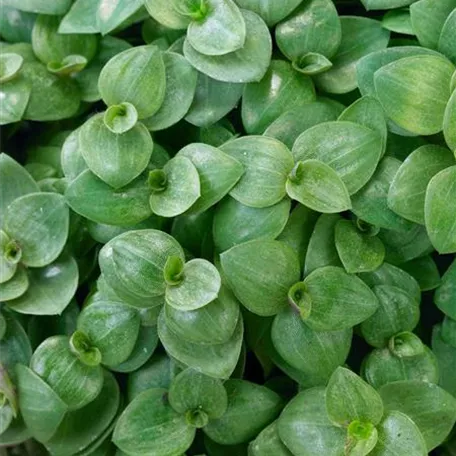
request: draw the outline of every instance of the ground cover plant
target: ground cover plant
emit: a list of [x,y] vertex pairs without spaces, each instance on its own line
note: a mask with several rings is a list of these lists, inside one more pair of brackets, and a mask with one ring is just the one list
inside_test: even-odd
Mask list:
[[456,456],[456,0],[0,0],[0,455],[11,456]]

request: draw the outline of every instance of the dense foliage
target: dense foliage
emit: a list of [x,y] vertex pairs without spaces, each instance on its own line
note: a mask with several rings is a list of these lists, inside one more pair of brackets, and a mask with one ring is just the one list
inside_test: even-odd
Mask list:
[[456,0],[0,0],[0,117],[2,149],[0,156],[0,446],[6,455],[97,456],[413,456],[456,453]]

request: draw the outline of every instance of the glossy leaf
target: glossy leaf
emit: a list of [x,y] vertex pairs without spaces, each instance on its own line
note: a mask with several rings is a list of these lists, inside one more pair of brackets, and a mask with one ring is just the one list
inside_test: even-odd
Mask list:
[[378,307],[378,300],[369,288],[361,279],[348,274],[341,268],[329,266],[315,270],[305,278],[304,284],[311,301],[310,315],[303,320],[311,328],[318,331],[329,331],[350,328],[362,322],[374,314]]
[[200,72],[198,75],[196,88],[192,103],[185,117],[186,121],[194,125],[201,127],[208,127],[218,121],[231,111],[237,104],[242,94],[244,88],[244,84],[222,82],[211,78],[205,74]]
[[391,9],[406,6],[412,3],[417,0],[361,0],[366,10],[376,10]]
[[164,100],[166,87],[165,66],[160,50],[154,45],[139,46],[122,52],[113,57],[104,67],[100,74],[98,85],[101,96],[107,105],[116,105],[124,102],[128,102],[135,106],[138,113],[139,119],[150,117],[158,111]]
[[290,200],[285,198],[275,205],[264,208],[255,208],[244,205],[232,198],[228,197],[218,204],[214,217],[213,232],[215,245],[218,251],[222,252],[229,249],[234,246],[251,240],[266,239],[275,239],[283,230],[288,220],[291,204]]
[[152,213],[149,203],[150,192],[147,186],[147,175],[143,174],[126,186],[116,190],[97,177],[90,170],[86,170],[78,175],[69,186],[65,192],[65,197],[68,204],[75,212],[92,221],[110,225],[123,226],[134,225],[143,221],[152,215]]
[[315,159],[327,164],[333,168],[345,184],[350,194],[355,193],[368,182],[374,172],[382,153],[382,140],[379,134],[369,128],[348,121],[339,121],[337,122],[328,122],[317,125],[303,132],[294,143],[292,152],[296,160],[304,160]]
[[22,75],[20,75],[7,83],[1,85],[0,90],[0,95],[2,99],[2,109],[0,112],[0,125],[4,125],[20,121],[25,113],[31,94],[32,88],[30,82],[25,79]]
[[168,283],[165,296],[167,304],[179,310],[188,311],[195,310],[205,306],[216,299],[221,285],[221,279],[218,270],[208,261],[201,259],[193,259],[183,265],[182,277],[177,283],[173,284]]
[[380,22],[364,17],[346,16],[342,16],[340,20],[342,35],[340,45],[337,52],[332,59],[333,67],[328,71],[317,76],[315,80],[317,86],[321,89],[329,93],[346,93],[352,91],[357,87],[356,73],[356,67],[357,63],[362,57],[379,50],[386,48],[389,40],[389,31],[383,29]]
[[416,134],[425,135],[435,134],[442,130],[445,108],[451,94],[449,89],[451,77],[454,71],[454,66],[448,61],[442,57],[421,55],[422,56],[408,57],[391,63],[381,68],[375,73],[374,80],[377,95],[387,114],[393,121],[406,130]]
[[456,91],[454,91],[448,102],[445,112],[443,126],[444,136],[447,144],[449,148],[455,152],[456,150]]
[[[456,37],[455,31],[456,21],[456,13],[454,9],[448,16],[444,24],[440,34],[438,45],[438,50],[454,63],[456,63],[456,53],[451,45],[454,41]],[[456,4],[452,6],[456,8]]]
[[21,297],[27,290],[29,286],[29,280],[25,268],[21,267],[16,269],[15,273],[12,278],[7,281],[0,284],[0,301],[5,302]]
[[117,236],[109,242],[100,250],[99,261],[101,271],[108,285],[122,298],[128,303],[140,307],[154,307],[154,298],[161,296],[165,293],[166,285],[163,274],[165,264],[169,256],[178,256],[183,260],[184,254],[179,244],[170,236],[162,231],[148,229],[130,231]]
[[267,136],[275,138],[282,142],[291,150],[295,141],[301,133],[317,124],[336,120],[340,111],[330,104],[317,99],[317,101],[308,103],[298,108],[286,111],[282,114],[273,122],[266,129],[263,134]]
[[242,319],[239,319],[235,330],[230,339],[226,342],[221,344],[203,345],[193,343],[185,340],[173,332],[167,327],[163,312],[158,319],[158,331],[161,342],[170,356],[191,368],[211,377],[225,379],[230,377],[236,366],[241,350],[243,335],[243,324]]
[[63,197],[57,194],[43,193],[34,193],[17,199],[10,204],[7,209],[4,224],[4,228],[11,238],[20,245],[22,252],[21,260],[25,265],[33,267],[42,267],[54,261],[60,254],[67,240],[69,225],[69,213]]
[[416,279],[419,284],[422,291],[428,291],[437,288],[440,284],[441,280],[439,271],[435,262],[432,257],[428,255],[410,261],[401,265],[401,267]]
[[7,82],[10,80],[15,78],[18,74],[22,66],[24,61],[23,57],[18,54],[10,53],[5,53],[0,56],[0,82],[3,83]]
[[82,408],[96,398],[102,388],[103,382],[103,374],[100,366],[92,367],[86,365],[80,362],[70,350],[69,341],[68,337],[64,336],[55,336],[45,340],[35,351],[30,362],[30,368],[45,381],[68,407],[69,410],[76,410]]
[[178,152],[178,156],[185,157],[191,161],[197,170],[200,180],[200,186],[201,196],[188,211],[188,213],[199,213],[205,211],[223,198],[236,184],[244,173],[244,169],[241,163],[227,154],[214,147],[200,143],[194,143],[186,146]]
[[430,181],[426,191],[425,206],[425,218],[426,228],[430,239],[433,245],[439,253],[451,253],[456,251],[456,228],[454,222],[454,215],[456,198],[454,196],[456,192],[456,185],[455,181],[456,171],[456,166],[452,166],[436,174]]
[[166,52],[161,55],[165,66],[166,80],[166,86],[164,99],[162,105],[155,114],[151,117],[144,119],[144,124],[149,130],[154,131],[166,129],[180,121],[187,113],[192,103],[197,85],[198,73],[182,56],[173,52]]
[[405,414],[411,418],[420,430],[425,440],[428,452],[442,443],[447,437],[456,421],[456,399],[451,395],[437,385],[426,382],[418,381],[401,381],[384,385],[379,391],[386,409],[388,411],[396,410]]
[[277,427],[277,420],[264,429],[249,445],[249,456],[292,456],[292,453],[287,448],[281,440],[278,434]]
[[226,287],[222,286],[216,299],[210,303],[199,309],[191,311],[178,310],[170,306],[165,306],[164,311],[164,317],[168,328],[179,337],[190,342],[203,345],[221,344],[226,342],[230,339],[234,332],[240,316],[240,311],[238,302],[230,290]]
[[344,450],[346,435],[346,430],[333,425],[329,419],[327,414],[325,401],[326,397],[325,388],[319,387],[305,390],[301,392],[291,400],[285,408],[278,421],[278,432],[281,439],[289,450],[295,455],[310,456],[317,456],[323,454],[330,456],[338,456],[344,454]]
[[351,208],[351,203],[349,193],[346,186],[335,170],[326,164],[316,159],[310,159],[303,161],[299,161],[289,175],[286,184],[286,188],[287,192],[290,197],[313,210],[324,213],[335,213],[342,212]]
[[326,406],[329,419],[336,424],[346,426],[356,420],[362,423],[370,423],[374,425],[378,424],[382,418],[383,414],[383,408],[382,399],[378,393],[369,385],[353,372],[343,367],[338,367],[334,372],[329,381],[326,392]]
[[[154,170],[149,173],[149,185],[152,190],[149,201],[152,212],[163,217],[173,217],[181,214],[188,210],[198,199],[201,195],[201,184],[197,168],[190,159],[184,156],[177,156],[166,163],[162,170]],[[157,178],[161,180],[160,186],[157,186]]]
[[242,99],[242,119],[245,130],[250,134],[260,134],[264,132],[266,128],[282,114],[287,111],[294,108],[298,108],[310,102],[315,101],[315,91],[311,78],[301,74],[293,69],[289,63],[281,60],[273,60],[266,74],[259,82],[246,85],[244,91]]
[[78,271],[77,264],[73,258],[65,252],[53,262],[42,268],[34,269],[29,269],[27,274],[28,278],[20,278],[21,286],[15,283],[15,287],[22,286],[23,279],[28,285],[25,291],[13,299],[8,301],[8,305],[15,311],[19,313],[38,315],[51,315],[60,314],[66,307],[74,296],[78,283]]
[[102,113],[93,117],[82,126],[79,135],[80,150],[89,168],[94,174],[113,188],[118,189],[128,184],[145,170],[150,159],[153,149],[153,142],[147,129],[140,122],[124,133],[118,134],[114,133],[106,126]]
[[204,375],[191,369],[186,369],[177,375],[172,382],[169,391],[169,400],[170,404],[177,413],[186,414],[187,423],[196,427],[204,427],[197,425],[199,420],[202,425],[205,421],[219,418],[225,413],[228,403],[227,393],[221,381]]
[[323,331],[314,331],[305,324],[294,310],[290,308],[284,310],[275,317],[271,332],[272,341],[276,350],[285,361],[301,372],[305,381],[300,384],[304,387],[311,387],[326,384],[334,370],[345,362],[349,352],[352,338],[352,333],[351,329],[327,332]]
[[356,194],[352,196],[353,213],[362,220],[374,226],[401,232],[406,232],[413,228],[412,224],[391,210],[388,204],[388,197],[391,186],[401,166],[401,162],[393,157],[384,157],[380,162],[371,180],[360,190]]
[[135,0],[127,2],[121,0],[117,0],[113,2],[108,2],[105,0],[100,0],[97,13],[97,26],[100,32],[105,35],[115,30],[131,17],[142,7],[143,3],[141,0]]
[[139,313],[134,309],[128,306],[113,302],[105,301],[100,301],[89,306],[83,310],[78,318],[77,328],[87,336],[90,343],[100,351],[102,358],[102,363],[108,366],[114,366],[123,362],[128,358],[132,351],[139,333],[140,321]]
[[21,413],[24,421],[35,439],[39,441],[44,442],[50,439],[57,429],[68,409],[67,405],[62,400],[42,379],[26,366],[18,364],[16,369],[18,377],[18,386],[20,397]]
[[289,150],[279,141],[272,138],[257,136],[248,136],[233,140],[221,146],[221,150],[239,161],[244,167],[245,171],[241,178],[229,194],[244,205],[255,207],[267,207],[277,203],[286,195],[285,185],[288,174],[293,169],[293,158]]
[[455,280],[456,278],[456,261],[453,262],[442,277],[442,281],[434,296],[434,301],[437,306],[443,313],[451,318],[456,320],[456,298],[455,300],[456,292]]
[[15,8],[3,5],[3,14],[0,20],[0,28],[1,34],[4,40],[11,43],[19,43],[30,42],[32,29],[36,18],[35,14],[19,10]]
[[373,456],[391,456],[398,454],[406,453],[411,456],[424,456],[427,454],[426,447],[423,437],[415,423],[406,415],[397,411],[392,411],[385,415],[383,420],[378,427],[378,442],[374,449],[369,454]]
[[425,224],[424,210],[426,189],[432,177],[441,171],[455,164],[454,156],[445,148],[434,145],[427,145],[419,148],[411,154],[406,159],[397,172],[391,184],[388,195],[388,206],[403,217],[414,222],[422,224]]
[[180,11],[178,2],[174,0],[170,1],[166,0],[145,0],[144,3],[149,14],[159,23],[172,29],[186,29],[191,21],[191,17],[184,14]]
[[76,0],[71,6],[71,7],[62,19],[59,26],[58,32],[62,34],[67,33],[87,33],[87,34],[100,32],[97,22],[97,12],[100,4],[99,0]]
[[244,46],[238,50],[224,55],[214,56],[208,56],[199,52],[193,47],[187,38],[184,43],[184,54],[188,61],[199,71],[209,76],[214,79],[227,82],[241,83],[259,81],[267,71],[270,61],[272,49],[272,41],[266,25],[262,19],[256,14],[246,10],[241,10],[244,19],[246,30],[246,34]]
[[298,0],[286,0],[278,4],[272,0],[236,0],[236,3],[242,8],[252,11],[261,16],[268,26],[272,26],[286,17],[299,5],[300,1]]
[[70,6],[71,2],[70,0],[58,0],[50,4],[45,0],[27,0],[23,1],[15,0],[6,0],[5,5],[7,6],[11,6],[24,11],[53,15],[58,15],[63,14],[67,11]]
[[234,293],[243,305],[252,312],[264,316],[275,315],[286,306],[288,289],[300,279],[300,268],[297,256],[287,245],[278,241],[256,240],[236,246],[221,254],[221,263],[224,274]]
[[382,26],[387,29],[393,32],[409,35],[414,35],[414,33],[411,21],[410,13],[407,9],[391,10],[385,14],[382,20]]
[[228,397],[228,407],[225,413],[221,418],[211,421],[204,429],[205,434],[217,443],[225,445],[233,445],[241,443],[248,442],[276,418],[280,411],[282,406],[282,401],[279,395],[265,387],[242,380],[230,379],[224,384]]
[[377,297],[380,305],[375,313],[369,318],[361,323],[361,331],[363,336],[369,344],[375,347],[381,347],[385,346],[390,338],[402,331],[412,331],[418,323],[420,311],[417,301],[400,288],[389,285],[378,285],[373,288],[373,291]]

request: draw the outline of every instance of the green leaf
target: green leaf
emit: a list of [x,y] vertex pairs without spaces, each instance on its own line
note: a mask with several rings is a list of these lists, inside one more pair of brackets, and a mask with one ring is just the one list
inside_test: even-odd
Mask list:
[[62,34],[69,33],[99,33],[99,27],[97,21],[97,13],[100,2],[99,0],[76,0],[61,21],[59,27],[58,32]]
[[182,276],[178,283],[172,284],[168,283],[165,296],[167,304],[179,310],[189,311],[198,309],[205,306],[217,298],[221,285],[221,279],[218,270],[208,261],[201,259],[193,259],[183,265]]
[[406,130],[416,134],[429,135],[442,131],[445,108],[450,97],[450,80],[455,68],[450,62],[442,57],[431,55],[421,55],[401,59],[382,67],[375,73],[374,80],[377,95],[387,114],[393,121]]
[[277,420],[265,428],[249,445],[249,456],[292,456],[292,453],[287,448],[281,440],[278,434],[277,425]]
[[43,64],[37,62],[25,64],[22,70],[22,75],[26,80],[32,91],[26,108],[22,118],[35,121],[52,121],[70,118],[76,114],[80,105],[80,96],[78,87],[75,81],[70,78],[61,78],[56,75],[51,74]]
[[324,72],[328,70],[332,67],[332,63],[324,56],[320,54],[316,53],[308,53],[293,61],[292,65],[294,69],[304,75],[313,76]]
[[64,34],[58,33],[60,19],[58,16],[44,15],[39,15],[36,20],[33,28],[32,37],[32,42],[33,50],[37,58],[46,65],[53,62],[59,63],[69,56],[77,55],[86,58],[88,62],[94,57],[97,51],[98,39],[94,34]]
[[[210,420],[220,418],[226,411],[228,404],[228,399],[226,391],[221,380],[212,378],[198,372],[192,369],[186,369],[175,377],[172,382],[169,391],[169,401],[174,410],[181,414],[186,414],[187,423],[196,427],[204,427],[197,425],[198,418],[204,418]],[[198,416],[198,411],[202,414]]]
[[260,240],[255,240],[236,246],[221,254],[221,263],[224,274],[235,295],[246,308],[257,315],[266,316],[275,315],[286,306],[288,289],[300,279],[300,266],[297,256],[289,246],[278,241]]
[[260,81],[246,85],[244,91],[242,99],[242,119],[244,127],[247,133],[252,134],[262,134],[268,126],[278,118],[283,113],[291,109],[301,107],[307,103],[315,101],[316,96],[314,86],[310,77],[302,74],[294,70],[290,63],[280,60],[272,60],[271,64],[268,71]]
[[456,261],[453,262],[442,277],[442,281],[440,285],[435,292],[434,301],[437,306],[443,313],[456,320],[456,285]]
[[388,413],[378,427],[378,442],[374,449],[368,454],[374,456],[393,456],[397,454],[406,454],[410,456],[425,456],[427,453],[424,439],[418,428],[412,420],[406,415],[397,411],[393,411]]
[[438,45],[438,50],[454,63],[456,64],[456,53],[451,43],[453,43],[456,38],[455,28],[456,26],[456,4],[453,3],[454,9],[448,16],[444,24],[440,34]]
[[383,408],[382,399],[378,393],[369,385],[353,372],[343,367],[338,367],[334,372],[329,381],[326,392],[326,406],[329,419],[337,425],[347,426],[354,421],[357,420],[363,423],[369,423],[376,425],[381,421],[383,414]]
[[226,342],[230,339],[234,332],[240,316],[240,311],[238,302],[232,293],[226,286],[222,286],[216,299],[210,303],[203,307],[193,311],[178,310],[170,306],[165,306],[164,311],[164,318],[166,322],[166,326],[174,333],[181,338],[190,342],[203,345],[222,344]]
[[346,220],[341,220],[336,224],[335,233],[335,243],[337,251],[347,273],[356,273],[372,271],[380,267],[383,262],[385,254],[385,249],[382,242],[376,237],[362,232],[358,229],[352,221]]
[[4,219],[7,207],[15,200],[20,197],[31,193],[35,193],[39,191],[38,185],[36,183],[27,171],[13,158],[3,152],[0,156],[0,181],[3,183],[0,187],[0,214],[3,221]]
[[234,52],[240,49],[244,46],[246,38],[246,25],[242,13],[233,0],[211,0],[208,4],[208,10],[202,21],[194,20],[189,24],[187,31],[187,39],[189,43],[194,49],[202,54],[212,56],[219,56]]
[[185,12],[177,0],[145,0],[144,3],[147,10],[152,17],[159,23],[166,27],[173,29],[186,29],[190,23],[192,18],[188,15],[184,14]]
[[340,19],[342,34],[340,45],[336,54],[332,59],[333,67],[328,71],[319,75],[315,79],[316,85],[321,89],[329,93],[346,93],[352,91],[357,87],[356,73],[356,65],[361,58],[373,52],[386,48],[389,40],[389,31],[382,28],[381,23],[370,18],[353,16],[342,16]]
[[286,17],[299,5],[300,1],[298,0],[285,0],[279,3],[277,3],[272,0],[236,0],[236,2],[241,8],[253,11],[257,14],[271,27]]
[[21,297],[27,290],[29,286],[29,281],[26,270],[22,267],[18,267],[15,272],[13,277],[7,281],[0,284],[0,301],[5,302]]
[[18,264],[21,258],[22,254],[21,249],[15,241],[11,241],[9,237],[5,232],[0,230],[0,284],[6,282],[12,278],[17,270]]
[[455,160],[453,154],[444,147],[433,145],[426,145],[417,149],[411,154],[407,158],[398,170],[391,184],[388,195],[388,204],[390,208],[403,217],[417,223],[424,224],[425,221],[424,212],[426,189],[432,177],[441,171],[455,164]]
[[438,386],[434,384],[422,381],[401,381],[384,385],[379,391],[387,411],[398,411],[403,413],[410,417],[420,430],[426,442],[427,450],[430,451],[442,443],[447,437],[456,421],[456,399],[450,394]]
[[415,35],[412,25],[410,13],[408,9],[399,9],[397,10],[392,10],[386,13],[383,17],[382,22],[382,26],[390,31],[402,34],[411,35]]
[[311,0],[313,1],[303,3],[286,19],[279,24],[276,28],[275,35],[278,46],[282,53],[289,59],[293,61],[310,53],[315,53],[320,55],[329,59],[335,55],[341,42],[341,23],[334,4],[328,0]]
[[192,103],[185,117],[186,121],[196,126],[203,127],[208,127],[221,119],[235,107],[240,99],[244,89],[244,84],[223,82],[211,78],[203,73],[199,72],[197,80],[196,88]]
[[108,106],[128,102],[135,106],[139,119],[148,118],[157,112],[164,101],[166,84],[165,65],[159,48],[152,45],[138,46],[124,51],[112,57],[104,67],[100,74],[98,86],[102,99]]
[[4,83],[9,81],[17,76],[22,66],[24,61],[23,57],[18,54],[12,53],[6,53],[0,55],[0,83]]
[[69,410],[76,410],[81,408],[88,404],[95,399],[100,392],[103,384],[103,373],[100,366],[92,367],[86,365],[79,361],[76,357],[70,350],[69,340],[67,336],[56,336],[46,339],[35,351],[30,362],[30,368],[45,381],[68,407]]
[[361,331],[363,336],[368,343],[375,347],[381,347],[385,346],[390,338],[402,331],[413,331],[419,320],[420,313],[419,304],[415,299],[400,288],[390,285],[378,285],[373,287],[373,291],[377,297],[380,305],[377,310],[372,316],[361,323]]
[[377,269],[368,273],[361,273],[360,276],[365,282],[368,285],[372,288],[378,285],[389,285],[397,287],[401,289],[416,300],[418,304],[421,299],[421,291],[418,282],[410,274],[399,268],[385,262]]
[[198,73],[186,60],[183,56],[172,52],[164,52],[162,55],[165,67],[166,77],[166,85],[165,96],[162,104],[158,111],[151,117],[146,118],[143,123],[149,130],[154,131],[166,129],[180,121],[188,112],[193,100],[197,84]]
[[264,208],[254,208],[244,205],[230,197],[227,197],[219,203],[215,212],[213,226],[214,243],[218,251],[222,252],[229,249],[234,246],[251,240],[266,239],[273,240],[282,232],[287,222],[289,216],[291,204],[289,199],[285,198],[275,205]]
[[437,383],[439,379],[439,373],[437,359],[430,349],[422,344],[424,350],[422,354],[414,356],[399,357],[388,348],[378,349],[374,350],[363,360],[362,375],[374,388],[378,389],[384,385],[402,380],[417,380],[432,383]]
[[350,194],[355,193],[365,185],[373,175],[382,153],[383,146],[381,136],[371,129],[351,122],[343,121],[321,123],[303,132],[297,139],[293,146],[292,152],[295,160],[302,160],[317,159],[334,169],[345,184]]
[[435,325],[432,336],[432,349],[438,361],[439,371],[439,384],[454,396],[456,392],[456,382],[455,384],[456,373],[454,368],[454,364],[456,359],[456,348],[451,345],[445,340],[442,337],[441,327]]
[[301,392],[291,400],[285,408],[278,421],[278,430],[279,436],[286,446],[294,455],[307,456],[318,456],[322,454],[329,456],[338,456],[344,454],[344,450],[346,435],[346,431],[339,427],[334,426],[329,419],[327,414],[325,401],[326,395],[325,388],[319,387],[305,390]]
[[53,15],[60,15],[65,13],[69,8],[71,4],[71,0],[57,0],[50,3],[46,0],[4,0],[5,6],[9,6],[25,11],[36,13],[46,14]]
[[350,349],[352,338],[352,330],[348,329],[327,332],[323,331],[315,331],[305,324],[294,309],[289,308],[284,310],[275,317],[271,332],[271,337],[275,348],[281,357],[294,368],[301,372],[305,381],[300,385],[306,388],[326,384],[334,370],[345,362]]
[[137,12],[142,7],[143,3],[141,0],[126,1],[124,0],[116,0],[107,2],[106,0],[100,0],[97,13],[97,27],[102,35],[106,35],[120,26]]
[[133,349],[139,333],[140,323],[139,313],[134,308],[118,303],[107,301],[99,301],[83,309],[79,316],[77,326],[78,330],[83,332],[87,337],[91,345],[96,347],[100,351],[102,358],[102,364],[109,366],[115,366],[127,360]]
[[130,130],[136,125],[138,116],[135,107],[129,103],[122,103],[118,105],[112,105],[105,111],[103,120],[105,125],[112,133],[119,134],[125,133]]
[[153,149],[153,142],[149,133],[143,124],[138,123],[122,134],[113,133],[105,123],[103,113],[94,116],[82,126],[79,134],[80,150],[89,168],[94,174],[113,188],[118,189],[127,185],[144,171],[151,157]]
[[371,180],[360,190],[356,194],[352,196],[353,213],[362,220],[374,226],[396,231],[403,232],[409,231],[413,228],[412,224],[391,210],[388,205],[388,197],[391,186],[401,166],[401,162],[393,157],[384,157],[380,162]]
[[22,75],[19,75],[7,83],[1,85],[0,90],[0,96],[2,100],[2,108],[0,111],[0,125],[4,125],[20,121],[25,113],[31,94],[32,87],[29,81],[25,79]]
[[225,445],[233,445],[250,441],[263,429],[277,417],[282,407],[282,400],[279,395],[265,387],[244,380],[230,379],[224,384],[228,397],[228,407],[225,413],[221,418],[211,421],[204,429],[205,434],[217,443]]
[[323,214],[318,218],[310,238],[305,258],[305,262],[304,275],[308,275],[313,271],[321,267],[328,266],[342,266],[335,244],[335,227],[337,223],[341,218],[338,214]]
[[456,208],[456,166],[452,166],[436,174],[430,181],[426,191],[425,204],[425,219],[426,227],[430,240],[437,251],[442,254],[456,252],[456,226],[454,222],[454,215]]
[[448,147],[456,153],[456,90],[454,90],[452,95],[449,100],[446,108],[444,117],[443,126],[444,136]]
[[234,188],[230,191],[230,195],[244,205],[261,208],[270,206],[279,202],[286,194],[285,184],[289,173],[293,167],[293,158],[290,152],[282,143],[275,139],[261,136],[247,136],[224,143],[219,149],[236,159],[244,166],[245,172]]
[[186,423],[185,416],[177,413],[172,409],[168,402],[166,390],[161,388],[153,388],[140,394],[129,404],[120,417],[114,430],[113,441],[121,450],[130,453],[149,454],[153,453],[157,456],[165,456],[171,454],[180,454],[186,451],[194,439],[195,429]]
[[72,131],[65,140],[61,148],[61,158],[60,156],[62,171],[64,175],[70,183],[84,171],[87,169],[87,166],[81,152],[79,142],[79,129]]
[[42,267],[54,261],[62,251],[67,240],[69,225],[69,211],[62,196],[54,193],[35,193],[19,197],[8,206],[4,222],[4,229],[14,241],[18,243],[22,251],[21,261],[27,266],[34,267]]
[[108,285],[123,299],[131,305],[139,307],[155,307],[154,299],[165,294],[166,286],[163,271],[168,257],[175,255],[184,260],[184,253],[177,241],[165,232],[151,229],[127,231],[110,241],[100,250],[99,257],[100,269]]
[[135,225],[149,218],[152,214],[149,202],[150,193],[147,184],[147,175],[143,174],[126,186],[116,190],[97,177],[89,170],[85,170],[76,177],[70,184],[65,192],[65,197],[68,204],[75,212],[95,222],[109,225],[124,226]]
[[30,43],[32,29],[36,18],[35,14],[22,11],[2,4],[3,12],[2,16],[0,19],[0,28],[1,34],[4,40],[11,43]]
[[348,274],[341,268],[331,266],[326,266],[313,271],[303,281],[311,300],[311,308],[310,315],[303,319],[308,326],[317,331],[329,331],[350,328],[364,321],[375,313],[379,305],[378,300],[368,286],[358,277]]
[[416,279],[419,284],[422,291],[429,291],[438,287],[441,283],[440,274],[436,264],[432,257],[429,255],[423,257],[417,258],[401,265],[401,267]]
[[321,100],[308,103],[298,108],[286,111],[267,127],[262,135],[275,138],[282,142],[291,150],[295,141],[301,133],[317,124],[336,120],[340,112],[332,105]]
[[183,213],[189,209],[198,199],[201,195],[201,186],[198,171],[196,167],[189,158],[182,156],[176,156],[164,165],[163,170],[154,170],[149,173],[149,185],[153,191],[148,202],[154,214],[164,217],[174,217]]
[[342,212],[351,208],[351,203],[349,194],[346,186],[335,170],[326,164],[316,159],[311,159],[303,161],[299,161],[289,175],[286,184],[286,188],[287,192],[290,197],[313,210],[324,213],[335,213]]
[[60,398],[42,379],[26,366],[19,364],[16,369],[18,378],[17,386],[19,391],[21,412],[24,421],[34,438],[41,442],[45,442],[53,436],[68,409],[67,405]]
[[190,160],[195,167],[199,175],[201,196],[186,213],[190,214],[203,212],[221,200],[236,184],[244,173],[244,168],[239,161],[227,154],[214,147],[200,143],[194,143],[186,146],[180,150],[177,156],[185,157]]
[[410,5],[417,0],[361,0],[361,2],[367,10],[380,10],[397,8]]
[[437,49],[441,32],[447,18],[456,6],[456,2],[453,0],[442,0],[437,3],[430,0],[421,0],[414,3],[410,8],[411,17],[413,29],[421,45],[426,48]]
[[79,454],[82,456],[90,453],[90,445],[95,444],[97,439],[108,433],[112,432],[112,428],[117,414],[119,412],[120,398],[119,388],[116,380],[109,372],[104,371],[103,387],[97,397],[85,407],[71,412],[66,415],[53,437],[45,445],[49,452],[56,456],[65,456],[69,454]]
[[246,10],[241,11],[244,20],[246,29],[246,34],[244,46],[238,50],[224,55],[214,56],[208,56],[199,52],[193,48],[187,37],[184,43],[184,54],[188,61],[199,71],[209,76],[214,79],[226,82],[233,82],[238,83],[260,81],[265,74],[270,63],[272,48],[272,42],[270,34],[264,21],[256,14]]

